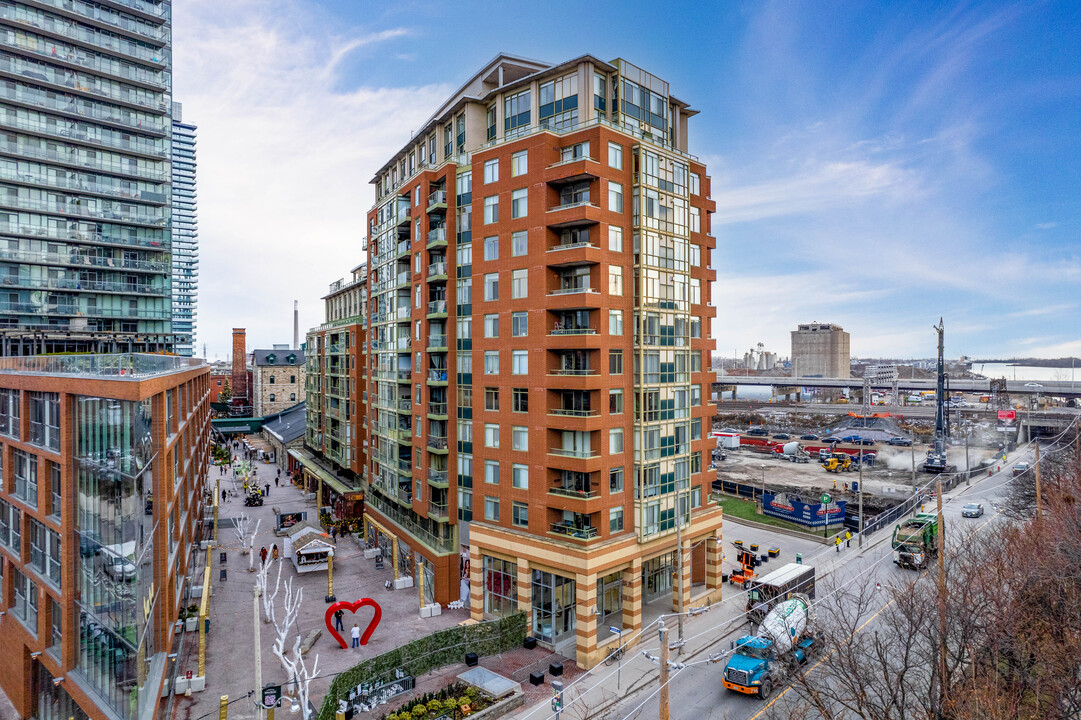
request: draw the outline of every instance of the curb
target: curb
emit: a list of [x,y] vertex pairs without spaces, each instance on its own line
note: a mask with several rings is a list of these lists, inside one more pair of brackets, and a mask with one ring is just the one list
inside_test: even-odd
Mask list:
[[768,531],[775,532],[793,537],[817,542],[826,545],[830,544],[831,539],[786,528],[735,517],[731,520],[738,524],[743,524],[753,528]]

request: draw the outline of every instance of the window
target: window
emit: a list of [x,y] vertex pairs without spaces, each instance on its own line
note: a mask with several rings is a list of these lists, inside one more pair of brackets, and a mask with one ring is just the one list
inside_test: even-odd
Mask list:
[[497,123],[496,116],[496,105],[492,103],[486,110],[486,138],[488,141],[492,141],[496,139],[497,132],[496,127]]
[[291,375],[289,380],[290,384],[295,384],[296,382],[296,377],[295,375]]
[[527,194],[528,190],[525,188],[512,191],[511,199],[512,203],[511,212],[511,217],[516,219],[525,217],[528,212]]
[[690,231],[696,233],[701,232],[701,222],[700,209],[693,206],[689,208],[690,218]]
[[610,469],[609,484],[609,489],[610,493],[618,493],[624,491],[624,469],[620,467]]
[[608,184],[608,209],[612,211],[622,213],[623,211],[623,192],[621,184],[609,181]]
[[524,527],[528,527],[528,505],[524,503],[514,502],[512,505],[512,521],[515,526]]
[[512,412],[528,412],[528,389],[522,388],[512,388]]
[[512,426],[512,449],[516,451],[529,451],[529,432],[528,427],[522,426]]
[[275,395],[274,393],[270,393],[269,396],[269,402],[273,403],[274,401],[275,403]]
[[528,160],[527,151],[521,151],[511,155],[511,176],[515,177],[526,174],[528,171]]
[[275,384],[275,379],[274,375],[270,375],[269,377],[268,384]]
[[609,350],[609,375],[619,375],[623,374],[623,354],[622,350]]
[[523,230],[514,232],[511,236],[512,249],[511,256],[516,257],[526,255],[528,251],[528,232]]
[[498,196],[490,196],[484,198],[483,218],[484,224],[491,224],[497,222],[499,218],[498,205]]
[[497,522],[499,521],[499,497],[485,496],[485,520]]
[[0,388],[0,433],[16,439],[20,438],[20,390]]
[[[462,373],[472,373],[472,353],[458,353],[456,356],[457,372]],[[446,379],[444,376],[442,379]]]
[[[467,305],[472,303],[472,278],[466,278],[457,280],[457,285],[456,300],[459,305]],[[463,267],[463,263],[459,263],[459,267]]]
[[609,513],[610,533],[621,532],[624,528],[624,510],[621,506],[617,508],[610,508]]
[[296,393],[290,393],[290,401],[296,401]]
[[561,148],[561,161],[565,162],[585,158],[590,156],[589,147],[589,142],[588,141]]
[[495,448],[499,448],[499,425],[492,423],[485,423],[485,447]]
[[531,120],[530,111],[531,97],[529,89],[508,97],[504,101],[504,134],[507,139],[526,133]]
[[512,486],[517,489],[527,490],[529,485],[529,473],[528,466],[524,464],[514,464],[512,468]]
[[[50,514],[60,518],[63,504],[61,490],[61,466],[55,463],[50,463],[50,470],[51,499],[50,508]],[[2,472],[0,472],[0,479],[2,479]]]
[[485,387],[485,409],[489,411],[499,411],[499,389],[492,387]]
[[618,226],[610,225],[608,229],[609,231],[609,250],[615,252],[623,252],[623,232],[622,228]]
[[517,598],[517,565],[512,562],[484,555],[483,563],[484,613],[499,616],[511,615],[518,611]]
[[[499,162],[497,158],[485,161],[483,168],[483,182],[486,184],[498,181],[499,177]],[[488,111],[494,116],[494,106]],[[492,127],[494,130],[494,119],[492,119]]]
[[459,419],[458,422],[458,434],[457,432],[459,442],[473,443],[473,430],[472,421],[470,420]]
[[485,351],[484,356],[484,374],[489,375],[497,375],[499,372],[499,355],[498,351]]
[[573,128],[577,124],[578,116],[577,73],[571,73],[561,78],[541,84],[539,88],[539,125],[544,128],[551,128],[557,130]]
[[458,385],[456,389],[457,391],[457,403],[459,408],[473,408],[473,392],[471,386],[462,385]]
[[484,338],[499,338],[499,318],[498,314],[486,314],[484,317]]
[[528,350],[512,350],[512,374],[519,375],[528,375]]
[[499,286],[498,273],[490,273],[484,275],[484,299],[487,301],[497,301],[499,298]]
[[528,313],[523,311],[521,312],[515,312],[511,314],[512,324],[512,337],[523,337],[528,335]]
[[623,169],[623,151],[622,146],[616,143],[609,142],[608,147],[608,163],[610,167],[621,170]]
[[701,440],[701,418],[697,418],[692,420],[691,425],[691,440]]
[[12,607],[13,612],[26,626],[32,633],[36,634],[37,630],[38,594],[37,584],[13,566],[12,572],[14,591],[14,603]]
[[609,334],[615,336],[619,336],[623,335],[623,310],[609,310]]
[[12,458],[15,483],[14,496],[20,499],[30,506],[36,508],[38,503],[38,492],[37,483],[38,457],[15,448],[12,453]]
[[697,385],[693,385],[691,388],[691,405],[696,407],[701,405],[701,397],[702,391],[701,386]]
[[612,454],[618,454],[623,452],[624,448],[624,437],[622,428],[614,428],[609,430],[609,452]]
[[498,461],[490,460],[485,460],[485,482],[488,484],[493,484],[498,485],[499,481],[499,465]]
[[609,414],[622,414],[624,411],[624,395],[622,389],[609,389]]
[[0,542],[14,552],[17,556],[21,554],[21,512],[5,500],[0,500]]
[[484,238],[484,260],[489,261],[498,260],[499,254],[499,249],[498,236]]
[[528,269],[517,269],[512,271],[512,280],[511,299],[525,299],[528,295]]
[[689,173],[690,181],[690,194],[696,196],[701,194],[700,183],[701,185],[700,176],[696,173]]
[[620,266],[614,266],[610,265],[608,269],[609,271],[609,294],[615,296],[622,296],[623,292],[623,268]]
[[456,322],[458,340],[465,340],[472,339],[472,316],[467,316],[465,317],[459,317]]
[[690,250],[690,258],[689,262],[692,267],[699,267],[701,264],[701,247],[697,245],[692,244],[689,246]]
[[60,445],[60,431],[59,394],[50,392],[29,392],[30,410],[30,442],[55,451],[59,451]]

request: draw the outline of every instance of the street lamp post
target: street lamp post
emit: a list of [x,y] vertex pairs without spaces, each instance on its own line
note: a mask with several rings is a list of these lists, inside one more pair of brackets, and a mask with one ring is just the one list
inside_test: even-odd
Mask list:
[[764,474],[766,468],[766,464],[762,463],[760,466],[761,472],[762,494],[762,501],[764,506],[765,485]]

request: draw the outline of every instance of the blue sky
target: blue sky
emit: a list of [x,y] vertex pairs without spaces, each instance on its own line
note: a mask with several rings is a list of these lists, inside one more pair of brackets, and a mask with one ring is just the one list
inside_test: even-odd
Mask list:
[[320,323],[326,286],[359,263],[364,214],[372,203],[371,175],[448,94],[500,50],[555,63],[587,52],[605,59],[623,57],[670,81],[673,93],[702,112],[692,120],[691,150],[707,163],[718,210],[714,218],[718,352],[740,354],[758,341],[785,357],[797,322],[835,322],[851,332],[854,356],[924,357],[934,354],[933,323],[945,316],[948,353],[989,357],[1081,355],[1081,3],[690,2],[496,3],[399,2],[378,4],[359,0],[187,0],[174,6],[174,95],[185,104],[185,120],[199,125],[199,191],[202,270],[198,338],[212,358],[228,355],[231,327],[248,327],[250,348],[291,340],[293,299],[300,299],[302,329]]

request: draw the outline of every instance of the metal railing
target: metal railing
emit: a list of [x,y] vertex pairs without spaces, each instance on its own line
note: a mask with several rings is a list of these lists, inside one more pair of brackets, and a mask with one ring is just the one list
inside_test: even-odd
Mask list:
[[550,374],[555,375],[575,376],[584,375],[594,375],[599,374],[597,370],[591,368],[575,369],[558,368],[553,370]]
[[447,347],[447,337],[444,333],[444,335],[433,335],[429,336],[427,343],[427,347]]
[[549,454],[565,457],[578,458],[590,458],[599,456],[599,451],[589,450],[582,450],[558,448],[549,449]]
[[439,415],[447,415],[448,405],[446,402],[429,402],[428,414]]
[[557,486],[549,489],[548,493],[552,494],[576,498],[590,499],[589,498],[599,497],[599,493],[589,489],[583,490],[578,488]]
[[[428,197],[428,206],[440,204],[446,204],[447,200],[447,194],[446,190],[437,190],[430,193]],[[430,232],[429,234],[429,240],[430,238]]]
[[588,539],[598,537],[599,533],[596,527],[588,526],[577,526],[573,524],[561,522],[552,524],[551,529],[553,533],[581,539]]
[[551,415],[577,417],[588,417],[599,416],[599,411],[577,409],[555,408],[548,413]]
[[440,275],[447,275],[447,266],[446,262],[435,262],[430,264],[429,265],[427,274],[429,278]]
[[427,447],[434,449],[441,450],[447,449],[447,436],[437,436],[429,435],[427,439]]
[[573,327],[569,328],[565,327],[555,327],[550,334],[553,335],[574,335],[595,334],[598,332],[594,329],[589,327]]
[[597,294],[597,290],[587,286],[585,287],[580,287],[562,288],[552,291],[547,295],[551,296],[586,293],[592,293]]
[[205,359],[137,353],[129,354],[32,356],[12,356],[0,358],[0,373],[94,376],[106,376],[133,379],[201,367],[206,365]]

